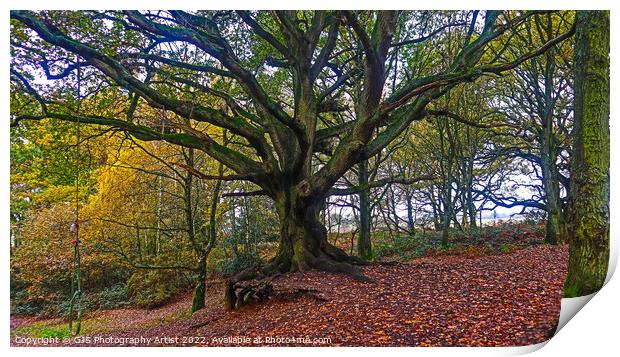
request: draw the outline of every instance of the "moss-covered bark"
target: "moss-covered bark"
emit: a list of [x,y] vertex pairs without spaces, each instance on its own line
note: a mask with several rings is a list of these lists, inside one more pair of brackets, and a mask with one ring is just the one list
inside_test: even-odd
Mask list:
[[199,267],[198,282],[196,287],[194,293],[192,304],[192,313],[197,311],[205,307],[206,289],[206,277],[207,273],[206,258],[206,254],[201,254],[199,261]]
[[610,143],[609,122],[609,11],[579,11],[577,15],[577,24],[575,50],[575,113],[573,157],[570,190],[570,247],[569,270],[564,289],[566,297],[582,296],[596,292],[603,286],[607,273],[609,254],[609,158]]
[[350,256],[327,241],[327,231],[319,219],[320,199],[310,198],[304,195],[297,187],[293,188],[279,192],[276,197],[276,202],[280,223],[280,242],[277,254],[269,264],[261,270],[263,274],[270,274],[274,272],[285,272],[304,271],[312,268],[321,270],[345,273],[357,278],[363,278],[360,271],[355,265],[363,263],[360,259]]

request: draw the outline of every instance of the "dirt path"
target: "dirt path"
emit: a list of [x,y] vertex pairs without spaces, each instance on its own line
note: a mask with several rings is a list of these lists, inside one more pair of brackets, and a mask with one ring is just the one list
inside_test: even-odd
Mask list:
[[273,284],[283,287],[302,287],[320,290],[322,298],[302,297],[292,301],[271,301],[230,312],[223,311],[220,291],[213,291],[206,308],[190,317],[187,311],[191,305],[191,293],[184,294],[175,302],[155,310],[123,309],[99,312],[90,319],[99,321],[103,327],[84,330],[88,339],[70,341],[70,345],[215,345],[223,346],[276,345],[417,346],[507,346],[540,343],[549,337],[559,317],[561,293],[566,270],[568,252],[566,248],[541,245],[508,254],[484,256],[449,256],[418,259],[394,266],[371,266],[364,268],[364,273],[374,281],[365,284],[339,275],[313,271],[303,274],[296,273],[278,277]]

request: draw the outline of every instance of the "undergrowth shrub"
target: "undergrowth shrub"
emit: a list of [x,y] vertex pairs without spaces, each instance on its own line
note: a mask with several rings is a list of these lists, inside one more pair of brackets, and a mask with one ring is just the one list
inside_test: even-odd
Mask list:
[[154,308],[162,305],[172,298],[180,289],[178,282],[178,278],[175,272],[167,270],[137,270],[129,279],[127,282],[128,295],[132,302],[139,306],[149,308]]
[[126,286],[119,284],[108,288],[104,289],[97,294],[93,295],[94,303],[101,309],[110,309],[125,306],[129,304],[129,292]]
[[216,265],[216,272],[221,275],[228,276],[233,275],[239,272],[249,268],[263,264],[264,260],[255,253],[251,252],[245,253],[239,253],[239,254],[228,260],[220,260]]
[[28,301],[27,296],[27,291],[22,289],[16,289],[12,288],[10,293],[11,309],[11,315],[36,315],[39,311],[40,307],[32,301]]
[[[84,290],[83,291],[80,303],[81,307],[84,312],[89,312],[91,311],[112,309],[129,305],[130,303],[128,296],[128,290],[124,285],[120,284],[111,287],[105,288],[99,291],[95,292]],[[70,298],[67,299],[58,304],[58,315],[67,316],[70,310]]]

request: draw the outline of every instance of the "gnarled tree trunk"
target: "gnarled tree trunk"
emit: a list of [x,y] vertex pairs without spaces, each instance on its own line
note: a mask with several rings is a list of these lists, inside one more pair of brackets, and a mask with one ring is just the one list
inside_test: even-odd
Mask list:
[[278,193],[276,197],[276,204],[280,222],[280,240],[279,249],[276,256],[270,264],[266,267],[267,271],[274,269],[280,272],[287,272],[302,271],[314,268],[322,270],[347,273],[357,278],[362,278],[360,270],[352,264],[362,263],[359,259],[350,256],[327,241],[327,229],[321,223],[319,217],[321,199],[305,197],[294,187]]
[[289,186],[288,188],[278,191],[275,196],[276,207],[280,223],[280,238],[278,251],[273,259],[267,265],[242,272],[228,282],[225,294],[225,304],[227,309],[239,308],[247,303],[248,297],[264,295],[264,284],[257,284],[253,286],[243,283],[243,281],[270,276],[279,273],[302,271],[313,269],[346,274],[358,280],[366,280],[357,265],[365,264],[363,260],[350,255],[328,242],[327,237],[327,230],[321,222],[319,215],[324,198],[310,197],[297,186]]

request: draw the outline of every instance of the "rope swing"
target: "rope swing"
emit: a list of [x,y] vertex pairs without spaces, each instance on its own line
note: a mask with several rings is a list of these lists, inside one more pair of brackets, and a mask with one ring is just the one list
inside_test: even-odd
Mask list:
[[[77,114],[76,129],[76,168],[75,191],[75,221],[71,227],[71,231],[76,235],[73,244],[74,253],[71,276],[71,296],[68,322],[69,332],[74,336],[79,335],[81,328],[81,321],[82,311],[81,300],[82,296],[81,285],[81,264],[79,226],[79,203],[80,145],[81,140],[80,125],[81,89],[81,66],[78,58],[77,63],[77,106],[76,110]],[[74,325],[74,310],[77,315],[75,319],[75,328]]]

